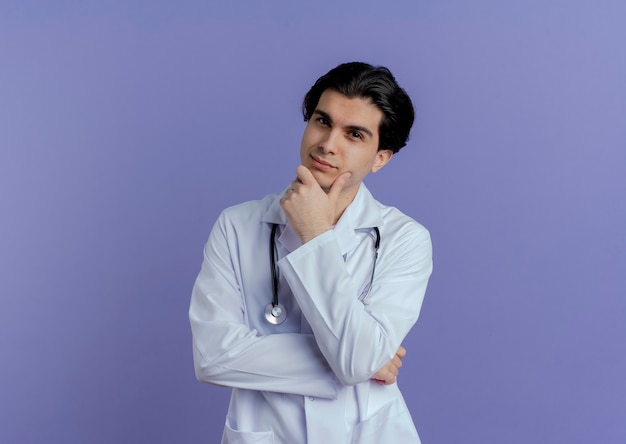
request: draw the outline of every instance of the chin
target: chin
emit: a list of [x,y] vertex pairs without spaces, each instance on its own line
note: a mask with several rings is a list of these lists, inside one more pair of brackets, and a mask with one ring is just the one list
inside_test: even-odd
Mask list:
[[328,191],[334,180],[334,178],[330,178],[326,176],[321,172],[311,169],[313,176],[316,180],[320,186],[320,187],[326,191]]

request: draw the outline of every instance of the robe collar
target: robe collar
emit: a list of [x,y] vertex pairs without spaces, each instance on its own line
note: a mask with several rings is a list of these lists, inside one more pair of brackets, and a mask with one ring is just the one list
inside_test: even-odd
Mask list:
[[[345,255],[358,245],[357,231],[383,226],[383,219],[380,205],[373,197],[365,185],[361,183],[354,199],[346,209],[333,229],[342,254]],[[261,220],[264,223],[280,225],[280,234],[278,241],[289,253],[302,245],[299,238],[289,225],[285,214],[280,205],[280,200],[286,193],[277,194]]]

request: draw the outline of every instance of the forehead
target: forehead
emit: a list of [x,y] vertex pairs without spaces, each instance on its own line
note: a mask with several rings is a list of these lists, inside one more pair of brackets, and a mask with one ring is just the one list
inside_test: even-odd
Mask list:
[[334,125],[350,127],[366,127],[374,134],[378,134],[378,129],[383,118],[383,113],[377,106],[373,104],[369,98],[355,97],[350,98],[335,90],[331,89],[327,89],[321,95],[315,110],[320,111],[328,115],[332,120]]

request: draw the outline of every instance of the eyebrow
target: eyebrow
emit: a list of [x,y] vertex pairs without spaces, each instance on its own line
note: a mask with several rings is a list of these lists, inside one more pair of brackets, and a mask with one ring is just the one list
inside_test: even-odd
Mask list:
[[[368,128],[356,125],[349,125],[344,128],[349,130],[360,131],[368,135],[369,137],[373,137],[373,133]],[[315,109],[313,113],[313,114],[317,114],[330,122],[331,126],[332,125],[333,121],[330,115],[327,113],[319,109]]]

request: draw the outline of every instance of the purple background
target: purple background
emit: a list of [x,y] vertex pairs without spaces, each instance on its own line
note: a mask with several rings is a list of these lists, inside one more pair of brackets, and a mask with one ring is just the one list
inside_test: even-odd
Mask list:
[[420,319],[405,344],[409,351],[399,380],[425,444],[626,443],[626,65],[626,7],[622,1],[441,1],[253,2],[77,1],[4,1],[0,3],[0,443],[214,443],[220,438],[229,390],[199,384],[194,379],[187,311],[192,284],[200,265],[202,247],[217,215],[226,206],[282,189],[293,177],[303,123],[298,110],[303,93],[318,76],[341,61],[360,60],[389,66],[417,103],[417,122],[411,142],[384,170],[368,179],[368,186],[379,200],[399,207],[431,229],[435,251],[435,270]]

